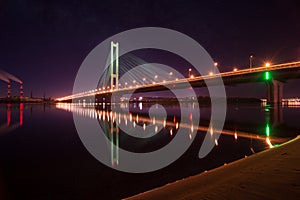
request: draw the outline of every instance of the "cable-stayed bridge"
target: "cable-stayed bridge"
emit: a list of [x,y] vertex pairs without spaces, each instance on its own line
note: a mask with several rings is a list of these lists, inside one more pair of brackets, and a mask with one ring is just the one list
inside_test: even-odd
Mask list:
[[[189,77],[176,77],[175,72],[171,71],[163,75],[158,72],[147,70],[138,73],[132,73],[132,76],[125,82],[120,82],[119,71],[128,71],[127,67],[146,63],[134,56],[121,60],[123,64],[119,66],[119,59],[118,55],[119,47],[118,43],[111,42],[110,64],[106,74],[102,78],[98,88],[94,88],[88,91],[84,91],[56,99],[57,101],[64,102],[76,102],[76,100],[83,102],[87,98],[94,97],[96,102],[100,103],[105,102],[111,102],[111,97],[113,93],[120,97],[125,94],[159,91],[164,91],[169,89],[167,88],[178,89],[187,89],[187,83],[194,88],[207,86],[207,84],[212,85],[220,84],[219,78],[222,78],[224,85],[228,85],[258,82],[266,82],[267,98],[267,102],[276,104],[282,102],[283,92],[283,87],[285,82],[291,79],[296,79],[300,78],[300,61],[286,63],[261,66],[253,68],[238,70],[236,69],[232,71],[219,73],[213,73],[214,69],[206,75],[204,74],[197,76],[189,73]],[[119,101],[119,99],[114,99],[114,101]]]

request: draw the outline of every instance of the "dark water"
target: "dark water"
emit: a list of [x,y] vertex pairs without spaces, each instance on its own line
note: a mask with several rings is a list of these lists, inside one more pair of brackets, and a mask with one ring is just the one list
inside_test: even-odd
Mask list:
[[[115,120],[124,125],[126,120],[127,126],[145,126],[153,122],[147,113],[151,105],[145,104],[133,104],[121,106],[129,106],[130,113],[111,113],[109,107],[104,109],[100,108],[96,110],[91,106],[72,106],[65,104],[55,105],[1,104],[0,112],[0,199],[118,199],[127,197],[216,167],[277,145],[294,137],[300,132],[300,107],[296,106],[290,107],[270,107],[262,105],[232,105],[228,107],[224,132],[216,142],[214,149],[203,159],[198,159],[198,153],[205,135],[203,131],[209,126],[210,112],[209,107],[201,107],[201,118],[199,126],[186,124],[186,130],[195,129],[195,140],[187,151],[175,162],[160,170],[142,174],[136,174],[121,172],[103,165],[92,156],[84,147],[76,131],[71,110],[85,119],[97,119],[102,128],[109,127],[109,120]],[[148,142],[139,142],[120,131],[118,140],[120,147],[138,152],[146,152],[158,149],[169,143],[176,134],[176,123],[180,124],[180,113],[177,105],[165,105],[168,115],[165,121],[165,127],[160,131]],[[193,114],[194,110],[192,103],[185,103],[185,109]],[[117,165],[119,161],[118,156],[112,155],[112,165]]]

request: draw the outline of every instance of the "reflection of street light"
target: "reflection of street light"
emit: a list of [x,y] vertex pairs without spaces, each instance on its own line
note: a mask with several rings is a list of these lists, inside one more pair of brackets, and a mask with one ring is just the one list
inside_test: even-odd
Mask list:
[[213,72],[209,72],[209,75],[212,76],[213,74]]
[[249,60],[249,64],[250,72],[253,66],[253,61],[252,63],[253,57],[253,55],[250,55]]

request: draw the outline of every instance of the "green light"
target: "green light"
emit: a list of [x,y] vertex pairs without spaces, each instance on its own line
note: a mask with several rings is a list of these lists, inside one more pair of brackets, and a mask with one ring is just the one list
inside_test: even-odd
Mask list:
[[266,136],[270,136],[270,127],[268,123],[266,126]]
[[265,80],[270,80],[271,76],[269,71],[265,72]]

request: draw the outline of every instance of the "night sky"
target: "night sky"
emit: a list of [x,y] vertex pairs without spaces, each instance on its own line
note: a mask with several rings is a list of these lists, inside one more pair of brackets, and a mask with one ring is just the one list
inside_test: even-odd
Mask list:
[[[24,83],[25,96],[29,96],[31,91],[36,96],[58,97],[70,94],[77,71],[85,57],[93,48],[108,37],[129,29],[148,26],[155,26],[173,29],[188,35],[200,43],[210,54],[214,60],[218,61],[221,71],[231,70],[235,66],[245,69],[249,64],[249,54],[255,55],[254,64],[259,65],[266,61],[277,63],[300,60],[300,2],[295,0],[267,1],[239,1],[235,2],[225,1],[209,1],[205,2],[181,0],[140,1],[136,0],[128,1],[76,0],[70,1],[16,0],[0,0],[0,67],[20,78]],[[266,91],[262,84],[249,84],[245,86],[229,87],[229,95],[240,96],[255,95],[259,97]],[[285,86],[284,97],[300,96],[297,86],[300,81],[291,81]],[[6,84],[2,82],[0,95],[4,96]],[[16,94],[18,85],[13,85]],[[245,88],[252,88],[246,93]]]

